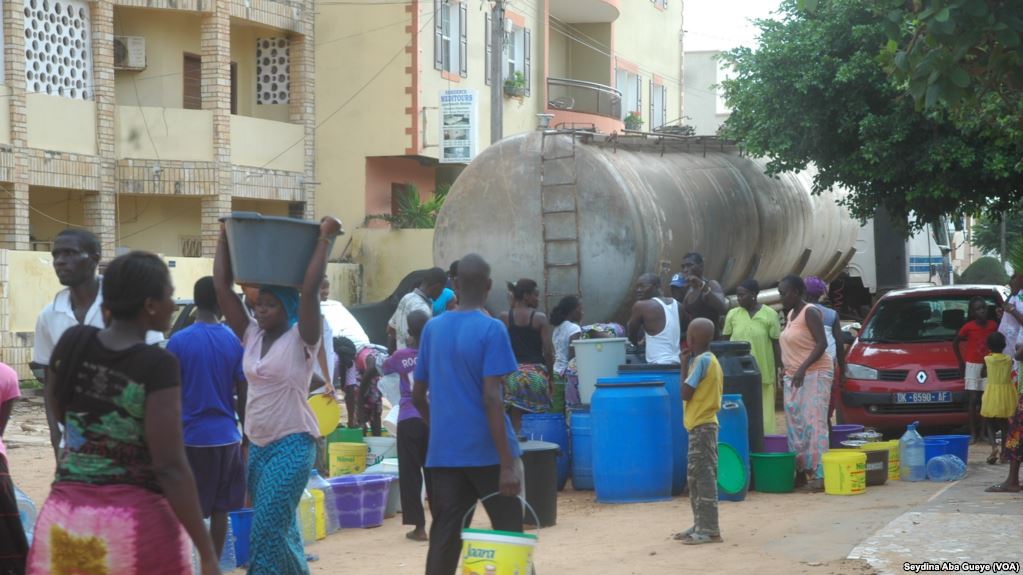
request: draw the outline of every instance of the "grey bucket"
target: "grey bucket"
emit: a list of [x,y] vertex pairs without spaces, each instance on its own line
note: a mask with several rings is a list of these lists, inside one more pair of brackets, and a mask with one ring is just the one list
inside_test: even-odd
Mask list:
[[[306,220],[275,216],[264,216],[256,212],[234,212],[224,219],[228,240],[234,278],[238,284],[273,285],[301,287],[308,264],[317,245],[320,231],[319,224]],[[333,245],[333,238],[328,247],[328,254]]]

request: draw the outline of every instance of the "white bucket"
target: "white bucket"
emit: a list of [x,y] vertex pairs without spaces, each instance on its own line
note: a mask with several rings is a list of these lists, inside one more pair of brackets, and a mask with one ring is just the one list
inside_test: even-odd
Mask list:
[[363,439],[364,443],[368,446],[367,461],[367,467],[375,465],[387,458],[397,458],[396,437],[374,437],[370,436]]
[[577,367],[580,399],[582,404],[590,404],[598,378],[617,376],[619,366],[625,364],[627,338],[605,338],[596,339],[577,340],[571,343],[575,350],[575,359]]

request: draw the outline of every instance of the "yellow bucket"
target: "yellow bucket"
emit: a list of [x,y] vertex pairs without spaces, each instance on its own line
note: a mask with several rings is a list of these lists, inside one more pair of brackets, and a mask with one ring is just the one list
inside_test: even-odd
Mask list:
[[349,443],[339,442],[330,444],[328,448],[328,467],[331,477],[361,473],[365,471],[368,452],[368,446],[364,443]]
[[863,493],[866,489],[866,453],[859,451],[842,451],[832,450],[825,453],[822,457],[824,472],[824,480],[825,492],[830,495],[854,495]]
[[317,488],[310,490],[314,499],[314,513],[315,535],[316,540],[324,539],[326,536],[326,519],[325,500],[323,492]]
[[899,480],[899,451],[898,440],[891,441],[877,442],[867,443],[860,448],[865,451],[869,451],[886,449],[888,452],[888,480]]
[[[537,534],[471,529],[464,528],[475,508],[475,504],[463,517],[461,534],[463,542],[462,551],[462,575],[527,575],[534,572],[532,568],[532,555],[538,540]],[[520,496],[523,506],[532,516],[535,525],[539,525],[539,520],[531,506]],[[481,503],[499,494],[494,493],[480,499]]]
[[463,546],[462,551],[462,575],[523,575],[531,573],[532,555],[537,542],[537,535],[511,532],[464,529],[462,533]]

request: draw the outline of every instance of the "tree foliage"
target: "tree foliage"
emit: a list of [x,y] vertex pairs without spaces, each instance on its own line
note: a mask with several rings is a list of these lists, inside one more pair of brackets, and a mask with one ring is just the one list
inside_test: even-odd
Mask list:
[[[979,218],[973,225],[970,243],[984,252],[989,253],[999,253],[1001,249],[1001,220],[993,216],[986,215]],[[1005,213],[1007,247],[1011,247],[1023,238],[1023,211],[1016,210]]]
[[955,120],[972,129],[1003,131],[1009,128],[1015,132],[1010,136],[1018,142],[1023,118],[1023,4],[1016,0],[887,0],[881,4],[890,41],[884,52],[894,77],[907,88],[918,104],[927,109],[946,109]]
[[961,282],[965,284],[998,285],[1003,285],[1008,282],[1008,278],[1004,268],[998,259],[991,257],[982,257],[969,266],[963,273],[961,277]]
[[[767,157],[770,174],[815,167],[814,190],[818,192],[837,185],[849,189],[844,203],[857,218],[871,218],[878,207],[887,208],[895,221],[908,220],[915,228],[945,215],[975,214],[988,210],[1003,210],[1020,198],[1023,174],[1009,168],[1013,161],[990,132],[964,130],[942,110],[919,109],[903,83],[890,75],[881,52],[890,46],[891,21],[877,16],[877,2],[866,0],[783,0],[777,20],[760,20],[760,49],[738,48],[723,56],[733,69],[733,78],[721,83],[732,113],[725,125],[725,135],[742,141],[752,155]],[[910,30],[903,28],[899,40],[908,43],[912,37]]]

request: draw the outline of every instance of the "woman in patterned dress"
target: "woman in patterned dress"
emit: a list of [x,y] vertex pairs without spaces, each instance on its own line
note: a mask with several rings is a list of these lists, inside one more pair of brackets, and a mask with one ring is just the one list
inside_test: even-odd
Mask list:
[[538,413],[550,411],[553,392],[551,375],[553,366],[553,352],[551,344],[551,327],[546,315],[538,310],[539,294],[537,283],[530,279],[521,279],[508,286],[512,299],[511,309],[500,316],[503,323],[507,326],[513,350],[519,365],[518,371],[508,376],[505,381],[505,401],[515,433],[520,432],[523,413]]

